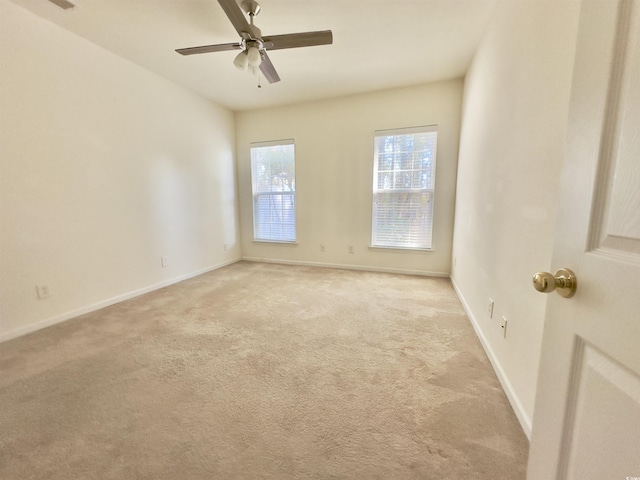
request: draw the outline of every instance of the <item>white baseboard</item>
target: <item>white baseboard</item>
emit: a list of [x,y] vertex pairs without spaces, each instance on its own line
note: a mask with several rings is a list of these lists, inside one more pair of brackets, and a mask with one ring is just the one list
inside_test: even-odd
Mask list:
[[86,306],[33,323],[5,333],[0,333],[0,343],[47,327],[112,305],[165,287],[206,273],[240,261],[239,258],[218,264],[193,272],[169,279],[162,282],[129,292]]
[[372,266],[367,266],[344,264],[325,263],[321,262],[295,261],[276,259],[249,257],[242,257],[242,261],[265,263],[302,266],[306,266],[326,268],[365,271],[387,273],[414,275],[436,277],[449,278],[449,272],[435,272],[429,271],[391,268]]
[[506,395],[527,438],[531,440],[532,423],[531,419],[524,409],[521,402],[498,359],[481,329],[476,318],[471,310],[453,276],[451,276],[451,280],[452,284],[481,343],[487,355],[499,381]]

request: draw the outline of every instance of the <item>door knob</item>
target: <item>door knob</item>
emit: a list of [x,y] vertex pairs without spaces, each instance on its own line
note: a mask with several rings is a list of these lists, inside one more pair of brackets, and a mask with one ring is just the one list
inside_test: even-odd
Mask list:
[[533,275],[533,284],[536,290],[543,293],[549,293],[555,290],[560,295],[566,298],[572,297],[575,294],[577,286],[577,282],[575,274],[570,269],[560,269],[556,271],[555,276],[547,272],[539,272]]

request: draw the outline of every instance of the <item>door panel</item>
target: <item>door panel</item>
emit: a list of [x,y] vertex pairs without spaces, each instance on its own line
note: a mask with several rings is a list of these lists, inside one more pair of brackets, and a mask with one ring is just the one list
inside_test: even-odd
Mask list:
[[640,423],[640,377],[592,345],[579,342],[575,350],[576,354],[569,396],[572,400],[567,413],[565,431],[565,440],[561,454],[560,478],[565,478],[573,480],[617,478],[624,480],[637,469],[638,443],[618,441],[616,439],[633,438]]
[[636,208],[640,200],[640,162],[637,155],[640,150],[640,54],[637,50],[639,30],[638,6],[629,1],[620,3],[616,26],[608,90],[608,96],[604,118],[602,146],[599,175],[596,180],[594,219],[593,218],[590,249],[606,253],[636,256],[635,261],[640,261],[640,209]]

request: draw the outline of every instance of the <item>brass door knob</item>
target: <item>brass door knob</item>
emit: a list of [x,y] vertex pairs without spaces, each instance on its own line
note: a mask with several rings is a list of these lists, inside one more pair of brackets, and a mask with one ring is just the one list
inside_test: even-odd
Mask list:
[[575,274],[570,269],[560,269],[556,271],[555,276],[547,272],[538,272],[533,277],[533,284],[536,290],[543,293],[549,293],[555,290],[560,295],[566,298],[572,297],[575,294],[577,286],[577,282]]

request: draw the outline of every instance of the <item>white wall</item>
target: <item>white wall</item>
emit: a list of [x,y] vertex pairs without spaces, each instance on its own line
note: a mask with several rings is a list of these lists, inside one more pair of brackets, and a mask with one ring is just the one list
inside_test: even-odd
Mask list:
[[[6,1],[0,0],[0,307],[0,339],[9,338],[239,258],[233,114]],[[51,297],[38,301],[35,285],[48,285]],[[161,256],[169,257],[169,267],[161,268]]]
[[[453,249],[454,266],[451,276],[500,377],[526,433],[530,435],[546,299],[532,288],[531,277],[536,271],[553,269],[550,262],[554,233],[560,169],[563,160],[569,96],[577,29],[578,2],[557,0],[553,1],[505,1],[498,4],[495,19],[486,34],[465,80]],[[488,316],[488,298],[495,300],[493,319]],[[507,337],[503,339],[502,316],[508,318]]]
[[[452,81],[334,99],[238,113],[236,120],[242,246],[243,258],[309,264],[315,264],[427,274],[449,274],[462,91],[462,80]],[[373,162],[373,132],[378,129],[438,124],[438,141],[433,252],[421,253],[407,251],[369,248],[370,240]],[[250,163],[250,142],[287,139],[295,139],[296,169],[297,246],[253,242],[252,203]],[[348,245],[354,246],[354,254],[348,254]],[[325,244],[325,252],[320,252],[320,244]]]

